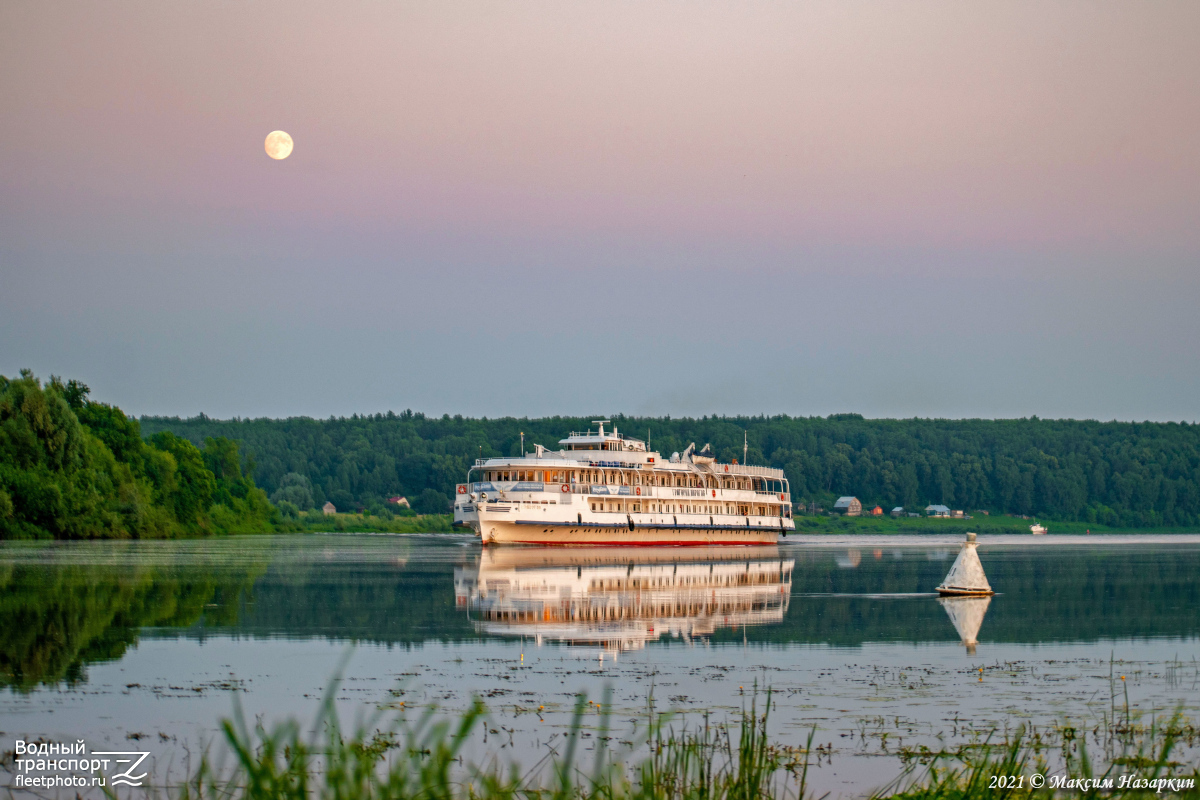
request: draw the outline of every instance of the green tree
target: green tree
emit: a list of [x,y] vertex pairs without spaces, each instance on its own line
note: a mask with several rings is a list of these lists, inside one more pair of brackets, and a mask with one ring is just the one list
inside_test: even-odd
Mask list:
[[311,482],[306,476],[299,473],[292,472],[284,475],[279,484],[279,488],[271,494],[271,501],[279,506],[282,502],[290,502],[301,510],[307,510],[314,507]]
[[428,488],[420,493],[413,504],[414,511],[424,514],[444,514],[450,512],[451,502],[448,496],[434,489]]
[[207,511],[213,501],[217,487],[215,475],[206,467],[203,455],[191,442],[168,431],[162,431],[150,438],[150,443],[154,449],[170,459],[153,462],[159,485],[163,486],[164,500],[170,505],[177,520],[185,525],[195,526],[200,524],[202,514]]

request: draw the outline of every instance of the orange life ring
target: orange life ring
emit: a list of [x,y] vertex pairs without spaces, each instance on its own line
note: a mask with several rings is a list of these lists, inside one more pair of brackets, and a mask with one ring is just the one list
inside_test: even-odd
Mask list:
[[459,485],[457,489],[458,494],[465,494],[466,492],[466,486],[464,485]]
[[729,467],[727,464],[724,469],[724,470],[727,474],[729,471]]
[[639,486],[635,488],[635,491],[636,495],[640,495],[641,493],[641,487]]
[[716,496],[716,489],[712,490],[712,495],[715,499]]
[[562,484],[561,487],[561,492],[563,493],[567,493],[571,490],[570,489],[568,484]]

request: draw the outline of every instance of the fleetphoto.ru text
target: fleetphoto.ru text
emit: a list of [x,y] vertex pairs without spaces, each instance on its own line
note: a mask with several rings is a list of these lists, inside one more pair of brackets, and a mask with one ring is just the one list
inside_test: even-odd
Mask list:
[[139,787],[148,774],[139,767],[150,754],[145,751],[88,751],[84,740],[69,742],[38,741],[27,742],[18,738],[14,748],[14,775],[12,786],[16,789],[40,789],[108,787],[124,786]]

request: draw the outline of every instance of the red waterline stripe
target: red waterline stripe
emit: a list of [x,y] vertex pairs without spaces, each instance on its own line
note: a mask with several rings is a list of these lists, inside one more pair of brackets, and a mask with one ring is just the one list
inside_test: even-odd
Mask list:
[[687,541],[673,540],[651,541],[607,540],[561,541],[525,540],[512,540],[499,543],[495,542],[486,542],[490,545],[501,544],[522,544],[548,546],[610,546],[617,545],[634,547],[645,546],[756,546],[766,544],[774,544],[778,542],[765,540],[759,541]]

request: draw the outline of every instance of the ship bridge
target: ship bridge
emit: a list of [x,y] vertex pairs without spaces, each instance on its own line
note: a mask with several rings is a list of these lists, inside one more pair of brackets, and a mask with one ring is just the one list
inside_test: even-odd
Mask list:
[[611,424],[611,420],[593,420],[592,424],[599,426],[595,432],[590,429],[584,432],[578,432],[572,431],[567,438],[559,440],[564,450],[571,451],[599,450],[606,451],[622,451],[647,452],[646,443],[641,440],[620,434],[615,426],[607,434],[604,425]]

